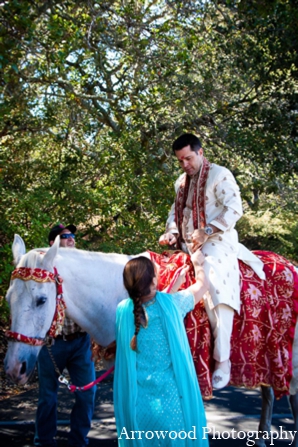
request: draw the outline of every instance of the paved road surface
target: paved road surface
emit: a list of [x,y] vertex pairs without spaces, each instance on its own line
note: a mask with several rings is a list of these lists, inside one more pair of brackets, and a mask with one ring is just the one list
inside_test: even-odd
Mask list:
[[[258,419],[261,409],[261,400],[259,390],[247,390],[235,388],[227,388],[215,393],[215,398],[205,404],[208,426],[211,431],[209,435],[210,447],[237,447],[252,446],[252,440],[248,440],[248,432],[258,430]],[[0,447],[33,447],[34,421],[37,400],[38,390],[34,389],[6,399],[0,402]],[[112,376],[110,376],[98,386],[95,413],[91,430],[89,434],[90,442],[90,447],[117,447],[117,441],[112,400]],[[66,388],[59,390],[59,406],[58,447],[67,447],[67,434],[72,395]],[[294,430],[293,423],[286,396],[279,401],[275,402],[273,425],[272,430],[281,431]],[[287,432],[288,439],[277,439],[267,441],[267,446],[284,447],[291,444],[290,434]]]

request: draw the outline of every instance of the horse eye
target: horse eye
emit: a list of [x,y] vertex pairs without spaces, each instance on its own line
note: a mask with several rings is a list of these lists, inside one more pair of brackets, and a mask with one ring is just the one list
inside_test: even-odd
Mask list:
[[46,302],[47,298],[43,296],[44,297],[39,297],[36,301],[36,305],[37,307],[42,305]]

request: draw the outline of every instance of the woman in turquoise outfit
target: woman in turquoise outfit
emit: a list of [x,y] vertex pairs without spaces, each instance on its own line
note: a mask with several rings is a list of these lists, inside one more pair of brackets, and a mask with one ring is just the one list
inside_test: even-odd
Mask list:
[[208,439],[203,430],[206,425],[205,413],[183,321],[186,314],[193,309],[196,303],[201,300],[208,287],[203,268],[204,256],[198,251],[192,255],[197,282],[184,291],[168,294],[157,291],[157,277],[153,263],[147,258],[142,256],[132,259],[126,264],[123,275],[124,283],[130,297],[118,305],[116,317],[116,340],[117,348],[114,381],[114,404],[119,447],[155,447],[159,446],[200,447],[208,447]]

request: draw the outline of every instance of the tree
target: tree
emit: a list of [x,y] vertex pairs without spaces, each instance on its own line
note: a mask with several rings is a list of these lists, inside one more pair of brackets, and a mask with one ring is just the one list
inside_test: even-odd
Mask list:
[[[173,181],[180,171],[171,154],[171,141],[182,131],[191,131],[200,135],[210,159],[231,169],[240,184],[245,207],[261,224],[262,234],[266,220],[262,218],[269,211],[277,226],[277,217],[297,213],[294,195],[297,184],[297,54],[290,51],[297,41],[294,1],[275,1],[270,9],[263,2],[140,0],[72,0],[24,1],[11,0],[2,2],[0,9],[1,115],[0,126],[1,178],[1,265],[5,270],[1,277],[4,291],[7,286],[10,246],[15,231],[24,237],[28,248],[46,244],[47,230],[58,221],[78,223],[82,246],[99,250],[136,253],[147,248],[158,250],[157,240],[164,227],[166,216],[174,196]],[[277,232],[268,225],[265,234],[266,241],[273,237],[278,250],[295,257],[298,250],[293,242],[290,248],[276,238]],[[254,240],[245,225],[241,230],[242,239],[257,243],[265,237]],[[289,229],[289,238],[293,240],[297,233],[294,223]],[[286,55],[281,57],[280,47],[286,48]]]

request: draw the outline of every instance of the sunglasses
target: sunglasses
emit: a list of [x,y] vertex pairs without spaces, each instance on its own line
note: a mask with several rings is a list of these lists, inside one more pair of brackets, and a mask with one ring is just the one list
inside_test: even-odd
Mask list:
[[69,233],[71,234],[68,233],[60,235],[61,240],[62,239],[66,239],[71,238],[75,239],[75,234]]

